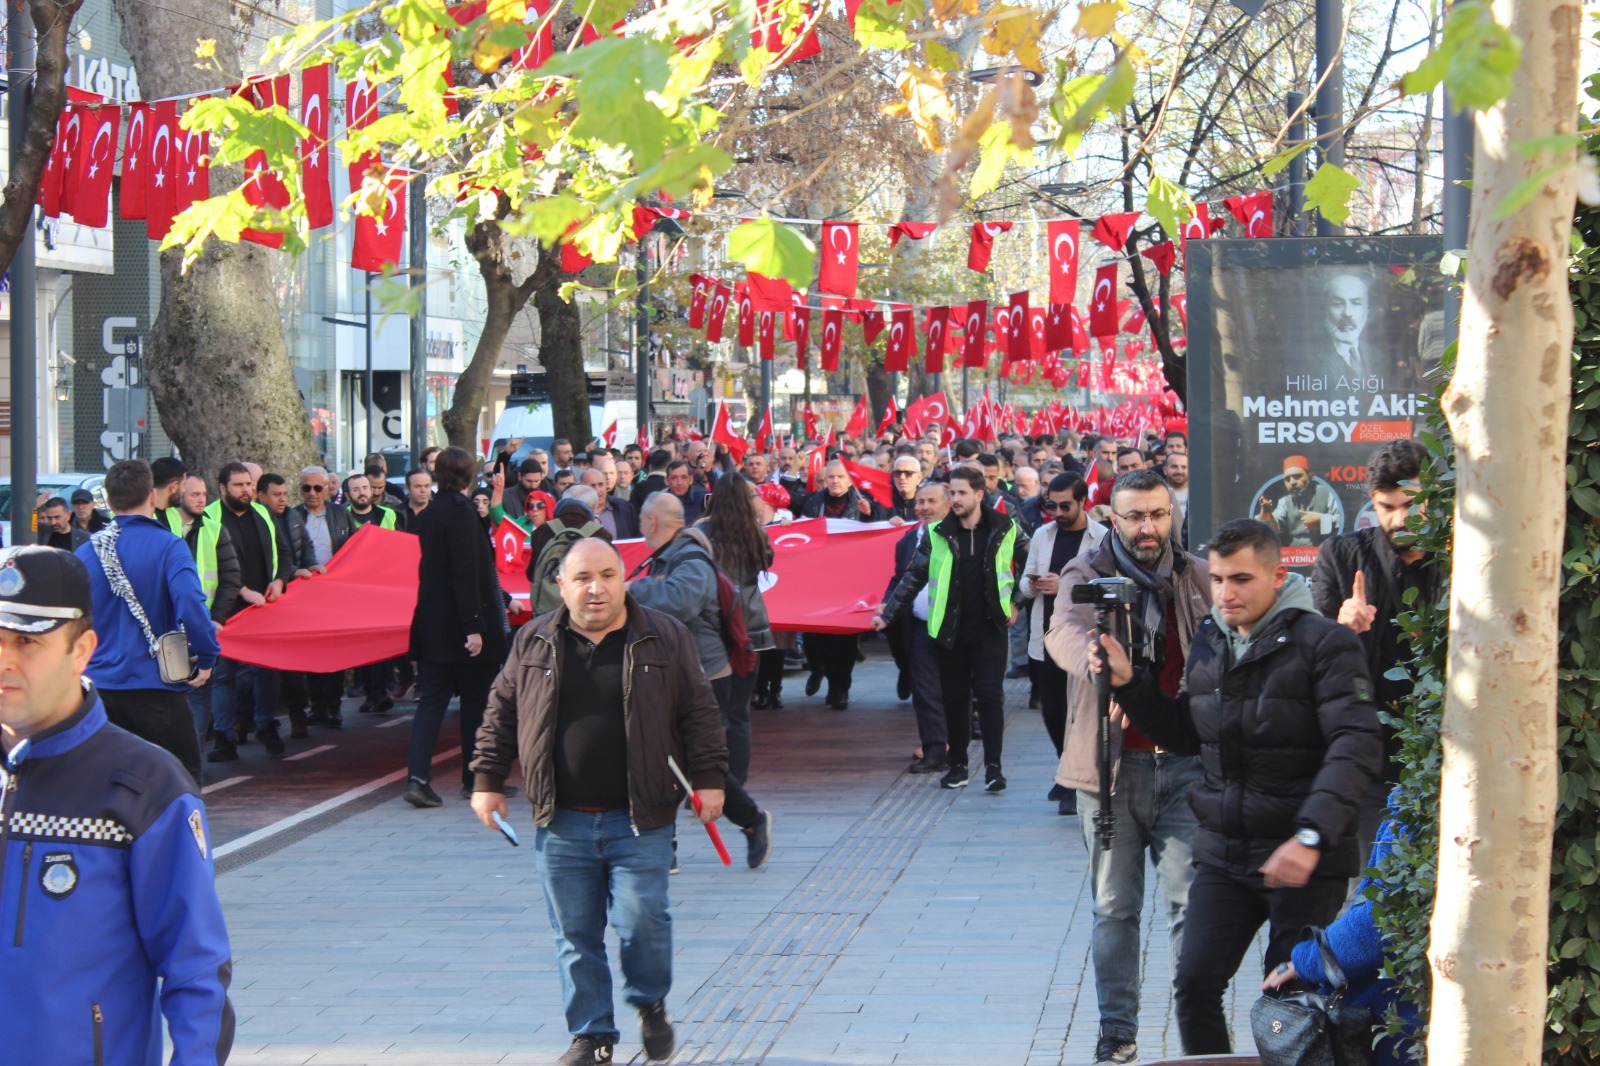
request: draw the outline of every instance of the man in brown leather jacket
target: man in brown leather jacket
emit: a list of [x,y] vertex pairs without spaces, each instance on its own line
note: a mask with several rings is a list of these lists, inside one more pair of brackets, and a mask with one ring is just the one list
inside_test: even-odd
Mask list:
[[608,915],[619,935],[625,998],[638,1009],[646,1058],[657,1062],[671,1056],[675,1038],[663,1003],[671,983],[671,938],[667,891],[675,813],[685,798],[668,765],[669,755],[682,767],[701,800],[700,820],[710,823],[722,813],[727,753],[720,711],[687,629],[673,617],[642,607],[625,591],[624,568],[617,551],[604,539],[586,538],[573,542],[559,575],[563,606],[526,624],[491,692],[474,759],[473,809],[487,827],[507,811],[503,788],[514,757],[520,759],[534,816],[536,855],[557,943],[567,1025],[574,1039],[560,1066],[610,1062],[619,1034],[613,1014],[612,984],[604,940]]

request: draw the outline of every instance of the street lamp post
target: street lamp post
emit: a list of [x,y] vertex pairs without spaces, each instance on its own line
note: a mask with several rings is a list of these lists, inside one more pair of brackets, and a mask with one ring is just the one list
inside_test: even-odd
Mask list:
[[366,454],[371,455],[374,450],[373,421],[374,399],[374,382],[371,277],[369,272],[364,305],[364,320],[359,322],[332,316],[321,316],[323,321],[340,326],[363,329],[365,334],[365,362],[364,379],[365,419],[365,440]]

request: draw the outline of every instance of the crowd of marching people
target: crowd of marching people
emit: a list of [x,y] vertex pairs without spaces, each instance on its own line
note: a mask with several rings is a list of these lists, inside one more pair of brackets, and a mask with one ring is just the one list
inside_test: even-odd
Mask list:
[[[1189,454],[1183,431],[1131,441],[1066,433],[937,444],[939,426],[926,437],[794,442],[740,455],[695,437],[648,449],[498,441],[490,456],[437,447],[393,481],[380,454],[341,478],[319,465],[284,474],[233,461],[208,476],[170,458],[116,463],[105,478],[110,516],[77,499],[42,501],[37,547],[9,550],[0,565],[0,656],[14,639],[50,643],[55,688],[39,682],[33,719],[1,690],[9,806],[26,760],[125,758],[154,782],[121,829],[173,816],[208,856],[198,789],[206,764],[234,761],[245,742],[282,757],[288,740],[342,727],[345,699],[376,716],[413,701],[406,802],[439,808],[431,762],[450,700],[459,700],[462,794],[486,827],[508,830],[506,797],[527,791],[573,1044],[561,1064],[608,1063],[619,1040],[604,936],[609,923],[620,936],[623,983],[651,1061],[673,1053],[668,875],[676,870],[676,812],[688,799],[707,826],[726,817],[753,869],[772,854],[774,818],[751,779],[752,711],[797,706],[784,674],[798,669],[806,699],[847,711],[863,635],[774,632],[758,580],[774,558],[766,528],[810,517],[906,525],[869,631],[885,635],[917,733],[909,770],[946,788],[1005,792],[1006,679],[1021,679],[1058,759],[1047,802],[1079,820],[1093,888],[1092,962],[1100,1016],[1097,1063],[1136,1060],[1145,862],[1154,870],[1166,915],[1181,1040],[1186,1054],[1231,1052],[1221,1001],[1260,926],[1267,924],[1266,986],[1327,982],[1327,968],[1301,932],[1324,926],[1356,1000],[1381,1012],[1390,995],[1366,897],[1345,908],[1382,826],[1395,743],[1377,713],[1405,694],[1387,672],[1407,654],[1396,619],[1409,595],[1437,595],[1439,574],[1405,533],[1426,452],[1409,440],[1380,448],[1367,471],[1377,525],[1328,539],[1311,582],[1285,569],[1275,528],[1252,518],[1222,524],[1199,557],[1188,550]],[[230,618],[320,573],[365,525],[416,536],[421,557],[409,655],[337,674],[278,672],[223,657],[217,633]],[[135,945],[151,984],[181,954],[197,977],[191,995],[164,1000],[174,1044],[204,1045],[221,1062],[231,1037],[226,940],[212,891],[184,860],[181,890],[199,899],[159,946]],[[492,535],[507,520],[527,533],[527,600],[503,590]],[[160,1045],[148,1011],[118,1019],[121,1047]],[[75,804],[42,766],[31,802]],[[107,723],[167,750],[185,774],[125,742]],[[1101,746],[1100,678],[1109,677],[1115,728]],[[650,553],[629,571],[613,542],[639,537]]]

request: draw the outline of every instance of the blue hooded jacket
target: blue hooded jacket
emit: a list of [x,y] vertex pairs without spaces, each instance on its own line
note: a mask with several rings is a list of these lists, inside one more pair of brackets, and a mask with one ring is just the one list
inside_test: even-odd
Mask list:
[[69,719],[16,745],[0,764],[0,1045],[0,1059],[17,1052],[19,1062],[84,1066],[160,1066],[163,1044],[159,1017],[165,1015],[173,1050],[171,1066],[215,1066],[225,1061],[233,1043],[234,1013],[227,996],[233,963],[216,885],[203,806],[187,773],[170,754],[110,724],[92,687],[86,685],[82,706]]

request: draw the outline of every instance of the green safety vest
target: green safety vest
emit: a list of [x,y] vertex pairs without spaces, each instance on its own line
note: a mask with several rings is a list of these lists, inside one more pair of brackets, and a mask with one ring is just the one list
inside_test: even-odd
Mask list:
[[181,538],[183,536],[181,515],[178,507],[174,506],[162,509],[159,513],[160,519],[173,534]]
[[[945,617],[955,564],[955,554],[946,537],[938,532],[936,526],[928,531],[930,553],[928,587],[930,594],[929,615],[927,625],[929,637],[938,639]],[[1002,537],[995,561],[998,599],[1009,623],[1013,610],[1012,598],[1015,581],[1012,570],[1017,526],[1013,519]]]
[[[277,529],[271,513],[262,503],[252,501],[251,507],[266,523],[271,545],[271,566],[269,572],[269,583],[276,579],[279,563],[277,539],[276,537]],[[222,505],[219,498],[208,504],[203,513],[211,518],[219,530],[222,517]],[[213,555],[213,569],[215,568]]]
[[[381,513],[382,517],[377,524],[381,528],[391,530],[397,530],[397,516],[394,510],[373,505],[373,509]],[[353,521],[358,527],[371,523],[371,518],[364,519],[351,509],[350,514]]]
[[194,552],[196,564],[208,609],[213,605],[219,585],[218,560],[218,546],[221,528],[219,519],[208,521],[203,516],[196,520],[199,524]]

